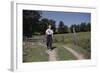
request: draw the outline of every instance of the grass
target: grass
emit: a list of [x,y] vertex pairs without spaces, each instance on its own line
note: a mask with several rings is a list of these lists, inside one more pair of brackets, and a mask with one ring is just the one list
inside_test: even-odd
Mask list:
[[81,47],[80,47],[76,45],[71,44],[67,44],[68,47],[72,48],[79,53],[84,55],[85,59],[90,59],[91,57],[91,53]]
[[48,61],[48,55],[45,53],[46,49],[45,47],[41,46],[37,45],[39,46],[35,45],[33,48],[27,47],[29,48],[24,48],[23,51],[23,62],[35,62],[44,61]]
[[54,46],[58,47],[57,48],[58,59],[63,61],[64,60],[76,60],[76,57],[71,54],[71,53],[61,46],[62,44],[55,43]]
[[68,33],[64,34],[55,34],[54,37],[54,42],[57,43],[73,43],[73,37],[72,33]]
[[91,33],[89,32],[83,32],[78,34],[78,38],[79,40],[78,41],[78,45],[83,48],[89,52],[91,52]]
[[89,32],[78,32],[80,33],[76,33],[77,39],[77,45],[74,45],[74,39],[73,41],[74,36],[73,38],[73,33],[59,34],[55,34],[54,37],[54,43],[58,43],[67,45],[68,47],[72,48],[78,52],[84,54],[84,55],[86,59],[90,59],[91,57],[91,33]]
[[[77,41],[78,44],[77,45],[83,48],[89,52],[91,52],[91,33],[89,32],[80,32],[76,34],[78,40]],[[74,40],[73,33],[67,33],[65,34],[55,34],[54,37],[54,43],[58,43],[69,44],[74,44],[74,42],[73,38]]]

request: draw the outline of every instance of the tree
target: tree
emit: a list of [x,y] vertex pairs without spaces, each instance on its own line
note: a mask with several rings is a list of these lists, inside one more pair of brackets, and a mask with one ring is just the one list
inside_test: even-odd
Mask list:
[[23,10],[23,35],[27,37],[32,37],[32,32],[33,34],[38,31],[39,31],[39,26],[40,28],[39,21],[40,17],[41,19],[41,14],[43,14],[39,11],[27,10]]
[[64,25],[64,33],[68,33],[69,32],[68,29],[69,29],[67,25]]
[[72,32],[74,31],[72,29],[74,28],[76,32],[84,32],[92,30],[91,29],[91,24],[89,23],[84,23],[86,22],[79,24],[78,25],[74,24],[70,26],[71,33]]
[[87,31],[91,31],[91,24],[89,22],[87,25]]
[[75,26],[75,30],[76,32],[80,32],[80,25],[79,24]]
[[41,30],[40,28],[41,31],[40,32],[41,34],[45,34],[45,32],[48,26],[49,22],[50,21],[46,18],[42,18],[44,19],[41,19],[40,24]]
[[81,23],[80,26],[80,31],[85,32],[87,31],[87,27],[86,23]]
[[77,25],[76,24],[72,24],[70,27],[71,32],[73,33],[73,27],[75,29],[75,33],[77,29]]
[[58,32],[60,33],[64,33],[64,22],[62,21],[60,21],[58,27]]
[[50,20],[46,18],[42,18],[44,19],[41,19],[40,23],[41,27],[41,31],[40,32],[41,34],[45,34],[45,32],[48,27],[48,25],[51,25],[53,27],[51,28],[55,34],[56,30],[56,28],[55,21],[51,19]]
[[55,33],[56,31],[56,25],[54,20],[50,19],[49,22],[49,23],[52,27],[53,32]]

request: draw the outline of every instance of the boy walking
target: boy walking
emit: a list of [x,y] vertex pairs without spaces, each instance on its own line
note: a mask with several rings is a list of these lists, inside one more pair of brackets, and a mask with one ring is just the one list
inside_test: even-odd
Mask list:
[[52,50],[52,46],[53,38],[53,30],[51,29],[51,25],[49,25],[47,30],[46,31],[46,43],[48,50]]

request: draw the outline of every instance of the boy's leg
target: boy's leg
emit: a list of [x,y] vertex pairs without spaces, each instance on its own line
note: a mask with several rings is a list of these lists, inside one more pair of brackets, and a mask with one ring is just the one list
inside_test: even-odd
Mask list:
[[50,39],[48,35],[47,37],[47,48],[49,51],[50,47]]
[[46,46],[47,44],[47,49],[49,49],[49,42],[47,40]]
[[52,50],[52,36],[47,36],[47,48],[51,50]]
[[49,44],[50,50],[52,50],[52,39],[51,37]]

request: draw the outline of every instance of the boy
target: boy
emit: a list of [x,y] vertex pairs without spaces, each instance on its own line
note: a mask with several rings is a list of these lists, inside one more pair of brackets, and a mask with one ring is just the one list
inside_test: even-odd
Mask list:
[[52,46],[53,38],[53,30],[51,29],[51,25],[49,25],[47,30],[46,31],[46,43],[48,50],[52,50]]

